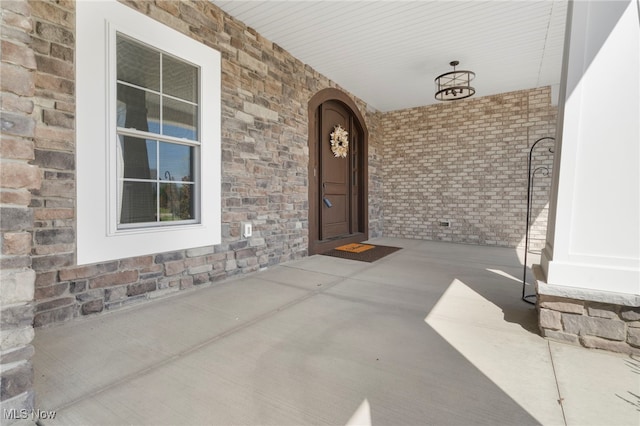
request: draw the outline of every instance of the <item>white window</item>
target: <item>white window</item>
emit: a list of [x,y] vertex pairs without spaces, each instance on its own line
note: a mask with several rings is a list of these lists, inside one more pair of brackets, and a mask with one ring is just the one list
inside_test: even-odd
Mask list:
[[115,1],[100,2],[77,2],[77,67],[76,76],[77,98],[77,148],[78,264],[83,264],[220,243],[220,56],[218,52]]
[[145,45],[120,33],[116,33],[117,89],[117,156],[116,160],[117,178],[117,219],[118,229],[174,224],[197,223],[200,216],[198,209],[199,181],[195,159],[199,157],[199,68],[161,51]]

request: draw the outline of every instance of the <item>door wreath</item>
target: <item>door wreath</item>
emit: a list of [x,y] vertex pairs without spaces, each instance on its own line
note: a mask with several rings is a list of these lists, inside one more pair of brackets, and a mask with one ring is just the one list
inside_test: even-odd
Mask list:
[[346,158],[348,151],[348,147],[349,143],[348,138],[348,132],[340,125],[336,125],[333,132],[330,135],[331,149],[335,157]]

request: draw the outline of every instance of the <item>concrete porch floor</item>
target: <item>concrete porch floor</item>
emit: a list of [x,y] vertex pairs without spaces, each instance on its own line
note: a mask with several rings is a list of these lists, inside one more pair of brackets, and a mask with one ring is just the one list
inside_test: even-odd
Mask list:
[[122,310],[35,331],[35,368],[36,409],[58,412],[54,420],[40,420],[42,425],[321,425],[467,425],[478,424],[505,425],[640,425],[640,359],[550,342],[538,336],[534,306],[520,301],[522,262],[514,249],[384,238],[372,241],[377,244],[400,246],[404,248],[372,264],[317,255],[248,275]]

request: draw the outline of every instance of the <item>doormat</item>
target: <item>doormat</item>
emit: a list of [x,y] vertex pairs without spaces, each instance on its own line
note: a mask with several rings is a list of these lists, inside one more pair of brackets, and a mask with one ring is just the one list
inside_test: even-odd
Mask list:
[[349,244],[341,246],[334,248],[337,250],[345,251],[353,253],[360,253],[374,248],[374,246],[372,245],[367,244],[351,243],[353,244]]
[[353,251],[344,248],[346,246],[342,246],[328,251],[321,254],[323,255],[342,258],[352,260],[367,262],[374,262],[402,248],[398,247],[365,244],[349,244],[348,246],[368,246],[361,250],[357,248]]

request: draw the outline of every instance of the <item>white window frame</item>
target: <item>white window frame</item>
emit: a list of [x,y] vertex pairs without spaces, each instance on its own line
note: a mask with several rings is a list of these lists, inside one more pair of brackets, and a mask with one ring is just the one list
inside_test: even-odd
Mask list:
[[[203,115],[201,105],[202,101],[201,84],[201,72],[199,68],[198,73],[198,127],[197,132],[198,138],[194,140],[183,139],[156,133],[134,129],[127,129],[118,126],[117,108],[110,108],[109,115],[111,128],[117,129],[117,133],[110,141],[109,165],[110,180],[109,178],[110,190],[109,201],[117,200],[117,205],[109,207],[109,221],[111,233],[125,232],[129,230],[153,227],[157,229],[161,227],[172,226],[179,226],[185,223],[199,223],[201,218],[200,207],[201,192],[200,187],[200,172],[202,168],[200,162],[200,155],[202,135],[201,128]],[[123,224],[118,220],[122,207],[121,186],[123,164],[119,164],[118,156],[122,155],[117,148],[120,142],[117,135],[133,136],[137,138],[184,145],[194,148],[193,168],[192,172],[195,183],[193,188],[197,191],[193,194],[194,219],[166,222],[127,223]],[[109,105],[117,105],[117,62],[116,39],[118,34],[144,45],[151,49],[166,55],[166,51],[135,38],[123,31],[116,25],[108,23],[108,43],[110,51],[108,55],[110,61],[109,66],[109,81],[111,85],[109,92]],[[160,191],[161,177],[157,176],[155,180],[158,187],[156,191],[158,195]],[[177,60],[187,63],[183,57],[176,57]],[[155,208],[159,209],[159,196]],[[156,153],[156,161],[158,160],[159,149]],[[158,168],[157,172],[160,176],[161,172]],[[116,181],[118,185],[110,185]],[[162,118],[162,108],[159,114]],[[198,68],[197,64],[190,64]],[[164,93],[163,97],[170,97]]]
[[[116,1],[81,1],[76,3],[76,96],[77,208],[77,261],[79,265],[163,252],[221,244],[221,156],[220,152],[221,118],[221,60],[219,52]],[[195,199],[196,223],[170,224],[166,226],[138,227],[118,229],[117,220],[118,207],[116,157],[117,136],[116,97],[116,59],[115,42],[116,32],[120,33],[200,67],[199,121],[201,138],[200,153],[195,158],[199,192]]]

